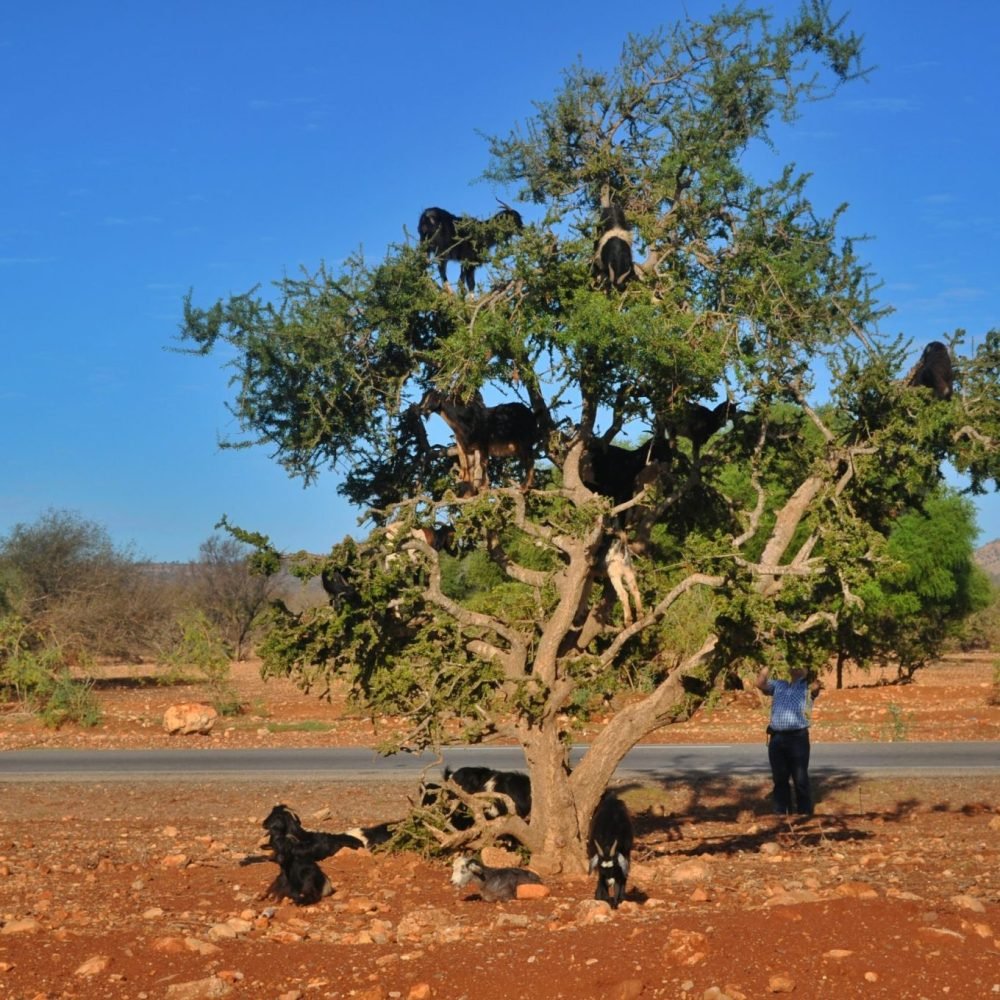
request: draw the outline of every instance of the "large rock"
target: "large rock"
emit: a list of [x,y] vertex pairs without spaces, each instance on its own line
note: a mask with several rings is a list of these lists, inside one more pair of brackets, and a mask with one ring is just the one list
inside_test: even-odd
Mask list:
[[163,727],[166,732],[173,735],[208,734],[218,718],[218,712],[210,705],[199,703],[184,703],[171,706],[166,710],[163,720]]

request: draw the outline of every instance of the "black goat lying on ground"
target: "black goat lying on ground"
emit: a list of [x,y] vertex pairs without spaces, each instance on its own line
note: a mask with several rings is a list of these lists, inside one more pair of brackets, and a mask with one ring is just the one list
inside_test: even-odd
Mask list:
[[[298,905],[313,905],[334,891],[330,881],[316,862],[317,850],[300,842],[292,836],[277,833],[271,840],[274,861],[278,864],[280,872],[260,898],[270,899],[276,902],[288,898]],[[320,851],[319,856],[327,856]]]
[[489,219],[481,220],[468,216],[457,216],[439,207],[426,208],[421,214],[418,223],[418,236],[430,255],[437,263],[442,284],[447,286],[447,261],[457,261],[461,265],[460,280],[471,293],[475,287],[475,269],[482,263],[491,248],[501,243],[523,228],[521,216],[517,211],[501,203],[502,208]]
[[519,886],[526,884],[542,884],[541,878],[531,870],[509,867],[495,868],[484,865],[473,858],[460,857],[454,861],[451,881],[458,888],[470,885],[477,890],[480,897],[487,902],[511,900],[517,896]]
[[274,806],[261,825],[268,832],[261,844],[270,850],[270,855],[252,855],[243,859],[239,864],[247,865],[269,860],[279,865],[281,871],[262,896],[277,901],[287,897],[300,905],[309,905],[332,893],[334,889],[316,862],[334,855],[342,849],[358,849],[385,843],[391,836],[393,824],[385,823],[363,828],[357,828],[343,834],[304,830],[297,814],[284,803]]
[[611,791],[605,793],[595,812],[592,822],[588,844],[589,867],[591,872],[598,871],[595,899],[607,901],[613,910],[617,908],[624,897],[634,836],[631,818],[625,804]]
[[923,386],[931,389],[937,399],[946,400],[951,399],[953,388],[953,366],[947,346],[941,342],[935,340],[926,346],[909,380],[909,386]]
[[362,838],[349,834],[330,833],[304,830],[297,814],[284,804],[279,804],[274,806],[262,824],[268,835],[264,842],[273,851],[277,851],[277,843],[284,838],[291,838],[299,847],[301,853],[307,853],[315,861],[330,857],[343,848],[356,849],[366,846]]

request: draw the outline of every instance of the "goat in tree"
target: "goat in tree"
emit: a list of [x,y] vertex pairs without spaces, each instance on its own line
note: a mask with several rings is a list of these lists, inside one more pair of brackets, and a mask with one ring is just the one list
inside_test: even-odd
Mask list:
[[447,262],[452,261],[460,262],[460,280],[471,293],[475,287],[475,271],[483,262],[490,249],[500,244],[523,228],[523,220],[517,211],[501,202],[501,210],[485,221],[464,215],[457,216],[439,207],[429,207],[421,213],[418,223],[418,234],[430,257],[437,262],[442,284],[447,287]]
[[530,489],[534,481],[534,449],[539,436],[538,422],[533,411],[522,403],[516,402],[486,407],[478,397],[467,403],[462,403],[431,388],[425,395],[421,403],[421,409],[425,414],[438,413],[454,433],[459,463],[459,479],[475,494],[489,487],[488,457],[517,457],[525,470],[524,490]]
[[632,253],[632,234],[621,206],[613,202],[602,207],[600,212],[599,235],[595,243],[594,258],[592,266],[592,275],[600,287],[611,288],[621,292],[634,276]]
[[953,383],[953,370],[952,361],[947,346],[941,342],[935,340],[926,346],[908,382],[909,386],[920,386],[932,389],[937,399],[948,400],[952,397]]

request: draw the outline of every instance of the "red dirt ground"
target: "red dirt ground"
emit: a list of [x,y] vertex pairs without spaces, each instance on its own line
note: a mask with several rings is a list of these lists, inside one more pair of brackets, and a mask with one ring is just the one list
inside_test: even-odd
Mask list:
[[[801,998],[986,998],[1000,995],[1000,777],[864,779],[849,784],[817,781],[817,816],[799,825],[770,818],[764,782],[730,780],[720,774],[683,787],[626,787],[621,790],[636,819],[637,844],[627,900],[617,912],[593,900],[590,878],[552,878],[548,898],[489,905],[451,887],[448,862],[345,851],[322,863],[336,891],[316,907],[277,906],[257,898],[276,873],[272,865],[238,865],[257,846],[261,819],[276,801],[292,805],[311,829],[337,830],[401,816],[414,789],[396,783],[209,781],[5,782],[0,789],[0,995],[4,998],[354,998],[358,1000],[668,998],[751,1000],[789,992]],[[0,747],[297,746],[366,744],[396,723],[353,718],[339,698],[327,706],[285,684],[261,683],[251,663],[234,668],[234,680],[253,713],[225,721],[208,737],[168,737],[159,724],[167,705],[205,697],[196,687],[155,687],[146,668],[106,671],[97,685],[106,720],[97,731],[47,731],[11,710],[4,715]],[[937,663],[904,687],[873,686],[873,678],[847,678],[854,687],[826,691],[815,707],[814,740],[998,740],[1000,707],[990,704],[992,656]],[[667,743],[758,741],[767,714],[756,694],[738,693],[692,720],[656,734]],[[286,727],[305,724],[330,726],[324,731]]]

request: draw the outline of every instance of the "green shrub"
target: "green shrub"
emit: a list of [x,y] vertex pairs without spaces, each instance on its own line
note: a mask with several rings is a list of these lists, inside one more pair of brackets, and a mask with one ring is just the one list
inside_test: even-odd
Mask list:
[[230,676],[230,658],[223,641],[206,615],[200,611],[190,611],[179,622],[179,636],[161,659],[170,667],[170,676],[175,677],[193,671],[198,681],[207,688],[213,707],[223,716],[239,715],[243,709]]
[[0,620],[0,691],[19,702],[49,727],[57,729],[68,722],[91,728],[101,721],[100,705],[93,691],[91,682],[74,678],[59,649],[41,643],[24,622],[16,616],[8,615]]

